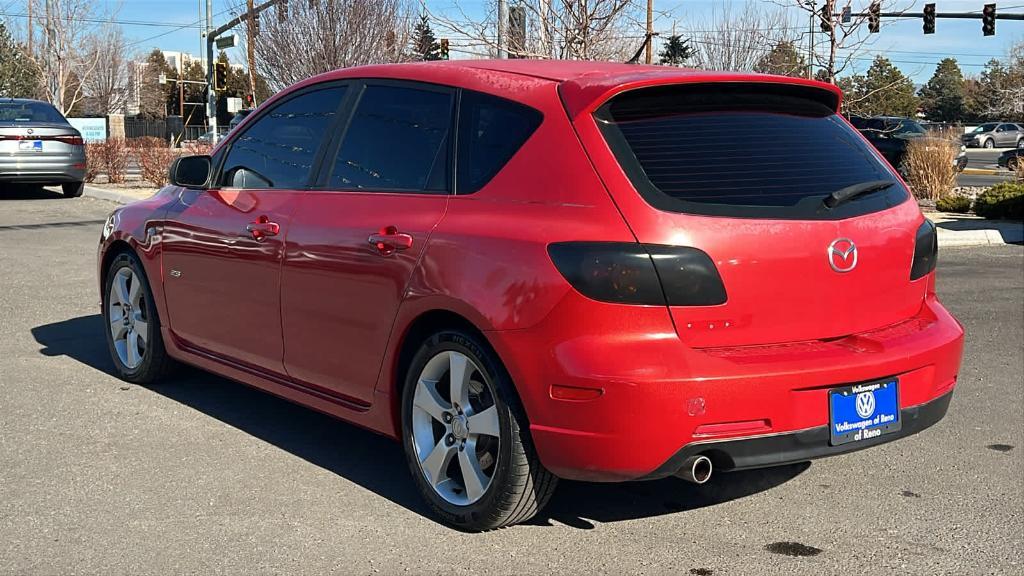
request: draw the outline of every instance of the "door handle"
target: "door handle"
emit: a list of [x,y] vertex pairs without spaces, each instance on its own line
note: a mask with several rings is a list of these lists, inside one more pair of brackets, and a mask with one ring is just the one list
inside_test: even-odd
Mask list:
[[376,249],[380,254],[385,256],[393,254],[396,250],[404,250],[410,248],[413,243],[413,237],[408,234],[398,232],[397,228],[393,226],[388,226],[381,229],[378,233],[372,234],[368,237],[368,243]]
[[257,221],[247,225],[246,230],[256,241],[264,241],[268,236],[275,236],[279,234],[280,230],[279,224],[270,221],[267,216],[260,216]]

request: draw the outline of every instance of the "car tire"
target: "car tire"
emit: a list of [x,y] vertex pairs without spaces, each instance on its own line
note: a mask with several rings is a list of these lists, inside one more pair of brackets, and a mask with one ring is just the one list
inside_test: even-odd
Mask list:
[[983,147],[987,149],[991,149],[995,147],[994,140],[992,139],[988,139],[983,143]]
[[82,196],[84,189],[84,182],[76,182],[72,183],[65,183],[61,185],[62,191],[65,198],[74,198]]
[[123,380],[138,384],[153,384],[169,373],[175,362],[168,356],[162,338],[158,314],[150,286],[141,263],[133,253],[125,252],[115,257],[107,269],[102,297],[103,324],[109,351],[114,365],[116,375]]
[[[497,356],[480,336],[462,330],[445,330],[426,338],[413,358],[405,376],[402,398],[402,436],[407,462],[418,489],[438,519],[459,530],[474,532],[496,529],[528,520],[540,511],[554,492],[558,479],[543,467],[535,451],[526,417],[510,377]],[[452,379],[452,374],[464,374],[463,378]]]

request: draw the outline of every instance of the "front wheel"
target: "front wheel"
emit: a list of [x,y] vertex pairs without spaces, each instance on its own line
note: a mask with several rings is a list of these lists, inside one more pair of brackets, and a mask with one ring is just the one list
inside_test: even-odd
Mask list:
[[424,342],[415,356],[406,376],[402,402],[403,443],[410,470],[421,493],[435,514],[445,523],[465,531],[484,531],[519,523],[532,517],[548,502],[558,479],[543,467],[534,449],[525,417],[509,376],[495,354],[475,335],[457,330],[438,332]]
[[149,384],[155,382],[167,373],[173,364],[166,352],[162,339],[157,309],[143,268],[136,255],[126,252],[116,256],[107,271],[103,297],[103,308],[104,324],[108,346],[117,374],[121,379],[138,384]]

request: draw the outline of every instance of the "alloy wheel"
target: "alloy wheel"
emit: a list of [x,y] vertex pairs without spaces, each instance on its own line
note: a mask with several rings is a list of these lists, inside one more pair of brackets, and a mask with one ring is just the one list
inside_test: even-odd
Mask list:
[[434,356],[426,363],[417,380],[412,406],[412,438],[420,471],[437,494],[451,504],[463,506],[476,502],[484,495],[491,484],[498,463],[500,436],[500,423],[493,387],[484,371],[468,356],[456,351],[443,351]]
[[115,350],[122,365],[129,370],[134,370],[140,365],[145,357],[150,336],[150,329],[145,298],[145,291],[140,279],[130,267],[124,267],[117,270],[111,283],[107,306],[107,318]]

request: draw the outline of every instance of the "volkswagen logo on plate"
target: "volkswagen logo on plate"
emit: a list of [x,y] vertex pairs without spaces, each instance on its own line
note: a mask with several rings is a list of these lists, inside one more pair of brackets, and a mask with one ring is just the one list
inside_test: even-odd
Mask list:
[[876,403],[873,391],[867,391],[858,394],[855,399],[856,411],[861,418],[866,419],[870,417],[875,410]]
[[853,241],[847,238],[837,238],[830,243],[827,249],[827,254],[829,265],[835,272],[842,273],[848,272],[852,270],[857,266],[858,256],[857,248]]

